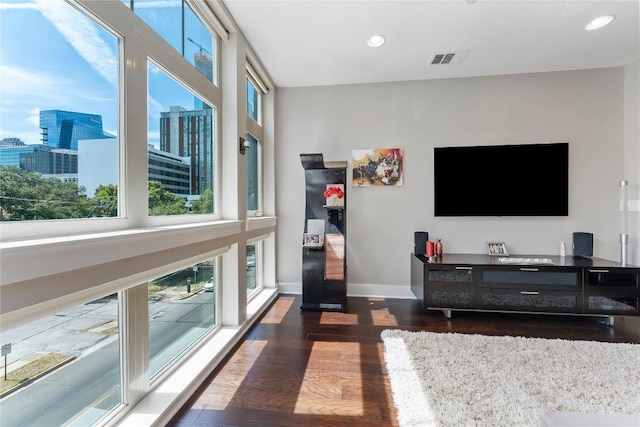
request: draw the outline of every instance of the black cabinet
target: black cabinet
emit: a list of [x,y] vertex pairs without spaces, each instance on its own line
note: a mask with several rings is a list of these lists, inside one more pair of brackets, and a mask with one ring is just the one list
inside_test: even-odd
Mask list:
[[[347,162],[324,162],[322,154],[301,154],[301,160],[305,173],[305,217],[304,236],[302,236],[302,310],[346,311],[347,307],[346,285],[347,275],[346,252],[346,172]],[[324,194],[329,190],[338,188],[342,194],[335,206]]]
[[585,312],[590,313],[599,313],[604,312],[621,315],[636,315],[640,314],[639,302],[640,298],[640,268],[598,268],[594,267],[585,269],[585,287],[584,298]]
[[438,307],[465,308],[472,307],[475,303],[474,267],[459,264],[458,266],[439,266],[427,269],[425,272],[425,282],[429,282],[429,286],[425,288],[424,296],[425,304]]
[[582,309],[582,269],[573,267],[501,266],[478,266],[478,272],[477,290],[478,306],[484,309],[507,310],[552,311],[562,313],[579,313]]
[[426,309],[441,310],[449,317],[452,310],[473,310],[515,312],[536,312],[602,316],[625,315],[640,315],[640,267],[622,267],[616,262],[594,258],[586,259],[567,257],[545,257],[553,261],[551,265],[520,265],[498,264],[496,258],[488,256],[456,254],[433,258],[428,258],[423,255],[411,254],[411,289]]

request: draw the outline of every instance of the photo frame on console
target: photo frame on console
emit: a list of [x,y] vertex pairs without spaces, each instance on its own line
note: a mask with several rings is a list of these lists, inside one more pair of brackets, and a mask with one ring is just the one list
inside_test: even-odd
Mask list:
[[508,256],[508,252],[506,246],[506,244],[502,242],[487,242],[487,252],[489,256]]
[[309,245],[316,245],[321,244],[321,236],[318,234],[309,233],[305,233],[304,236],[304,244]]

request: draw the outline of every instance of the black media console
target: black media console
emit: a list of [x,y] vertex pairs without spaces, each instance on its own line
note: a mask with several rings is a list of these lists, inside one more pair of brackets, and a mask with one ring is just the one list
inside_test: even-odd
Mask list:
[[513,260],[478,254],[447,254],[439,257],[429,258],[419,254],[411,254],[411,290],[427,310],[442,310],[446,317],[451,317],[451,312],[458,310],[541,313],[565,314],[607,317],[608,324],[613,324],[613,316],[640,316],[640,267],[624,266],[617,262],[596,258],[533,256],[517,257],[532,263],[504,263]]

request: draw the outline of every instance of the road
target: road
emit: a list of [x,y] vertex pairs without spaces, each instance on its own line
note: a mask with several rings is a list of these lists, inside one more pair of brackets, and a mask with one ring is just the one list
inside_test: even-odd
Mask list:
[[[81,353],[77,359],[0,400],[0,425],[8,427],[29,426],[56,426],[65,425],[73,420],[70,425],[86,426],[92,424],[112,410],[121,402],[121,381],[119,340],[116,335],[97,341],[89,348],[77,347],[86,345],[86,338],[74,339],[77,335],[75,330],[68,328],[64,343],[67,354],[75,349]],[[214,321],[213,293],[202,292],[184,300],[171,302],[150,302],[150,372],[155,373],[173,359],[185,339],[190,340],[204,332]],[[60,324],[55,324],[56,333],[44,330],[39,334],[39,338],[55,336],[61,340]],[[82,323],[83,318],[94,316],[93,312],[81,312],[74,320]],[[114,307],[105,307],[105,311],[114,312]],[[117,307],[117,301],[113,300],[107,303]]]

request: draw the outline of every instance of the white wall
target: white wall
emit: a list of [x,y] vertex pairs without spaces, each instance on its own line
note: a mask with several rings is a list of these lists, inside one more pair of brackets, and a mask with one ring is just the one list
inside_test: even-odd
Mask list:
[[119,162],[118,149],[119,143],[118,138],[105,138],[101,139],[78,140],[78,186],[85,186],[85,194],[92,198],[98,186],[111,184],[118,185],[118,170]]
[[[640,199],[640,61],[637,61],[625,67],[625,114],[624,121],[625,137],[625,179],[629,181],[629,199],[639,201]],[[629,262],[640,266],[640,211],[633,211],[628,213],[630,241],[628,245],[628,258]]]
[[[446,253],[485,253],[485,241],[505,241],[511,254],[559,254],[560,241],[566,241],[570,254],[572,232],[578,231],[594,232],[594,256],[619,260],[619,181],[624,178],[625,158],[625,73],[623,67],[596,70],[374,84],[280,89],[276,105],[278,213],[279,218],[277,279],[282,289],[293,290],[301,284],[301,240],[304,223],[304,175],[299,153],[323,152],[325,160],[351,160],[352,149],[387,147],[404,147],[404,187],[348,188],[347,233],[348,293],[393,296],[409,296],[410,264],[414,230],[427,230],[431,238],[442,238]],[[484,218],[434,218],[433,213],[432,163],[434,146],[482,145],[566,141],[570,143],[570,196],[568,217]],[[486,182],[500,192],[500,182],[498,178]],[[638,161],[632,161],[628,168],[637,167]]]

